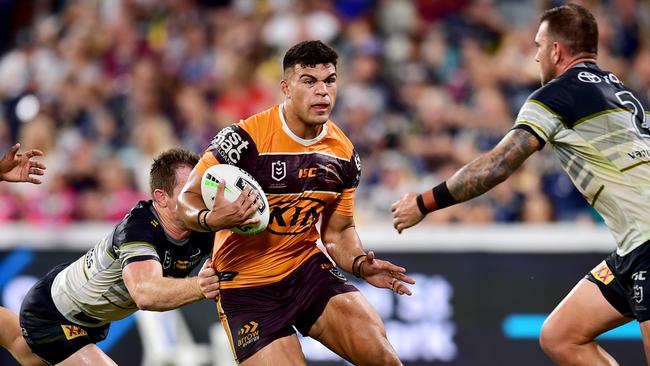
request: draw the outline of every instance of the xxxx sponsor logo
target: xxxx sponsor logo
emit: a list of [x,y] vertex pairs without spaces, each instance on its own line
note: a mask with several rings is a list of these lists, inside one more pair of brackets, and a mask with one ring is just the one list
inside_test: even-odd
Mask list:
[[238,335],[237,344],[238,347],[242,348],[246,347],[255,342],[260,338],[259,334],[258,323],[254,321],[250,321],[242,326],[239,330],[237,334]]
[[612,282],[615,277],[607,265],[605,261],[603,261],[591,271],[592,276],[599,281],[607,285]]
[[62,329],[67,340],[71,340],[78,337],[82,336],[86,336],[88,335],[86,331],[80,327],[75,325],[61,325]]

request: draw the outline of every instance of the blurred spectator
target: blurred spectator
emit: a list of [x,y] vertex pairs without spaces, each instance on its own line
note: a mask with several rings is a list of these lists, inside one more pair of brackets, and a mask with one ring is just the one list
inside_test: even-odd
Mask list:
[[[147,195],[150,160],[162,150],[179,145],[200,152],[206,148],[216,131],[279,100],[276,84],[280,69],[275,56],[300,39],[317,38],[333,44],[340,51],[339,78],[342,85],[333,119],[349,135],[362,157],[363,169],[358,206],[360,218],[389,219],[388,197],[414,189],[417,182],[430,186],[492,146],[508,131],[522,102],[539,85],[533,40],[539,10],[561,4],[564,0],[416,0],[396,0],[148,1],[102,0],[91,2],[40,2],[33,8],[18,2],[0,5],[0,21],[0,25],[0,148],[20,139],[24,148],[43,149],[51,174],[44,178],[44,187],[0,187],[1,220],[28,220],[41,223],[64,224],[73,220],[116,220],[139,198]],[[435,215],[430,222],[540,222],[560,220],[598,221],[546,150],[527,163],[514,178],[479,200]],[[639,0],[580,1],[596,14],[601,28],[600,63],[650,102],[650,3]]]

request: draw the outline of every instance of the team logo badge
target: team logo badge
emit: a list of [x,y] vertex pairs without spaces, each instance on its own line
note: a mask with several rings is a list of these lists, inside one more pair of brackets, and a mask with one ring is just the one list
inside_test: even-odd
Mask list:
[[633,296],[632,298],[637,302],[635,303],[640,303],[643,301],[644,295],[643,291],[643,287],[639,285],[635,285],[634,287],[633,285]]
[[88,335],[86,331],[80,327],[75,325],[61,325],[61,327],[67,340],[71,340],[78,337],[82,336],[86,336]]
[[607,285],[613,281],[615,277],[607,265],[605,261],[603,261],[591,271],[592,276],[597,280]]
[[166,269],[170,268],[172,260],[170,251],[166,249],[163,264],[163,268]]
[[272,178],[276,181],[280,181],[286,177],[286,162],[282,161],[276,161],[271,164],[272,171]]

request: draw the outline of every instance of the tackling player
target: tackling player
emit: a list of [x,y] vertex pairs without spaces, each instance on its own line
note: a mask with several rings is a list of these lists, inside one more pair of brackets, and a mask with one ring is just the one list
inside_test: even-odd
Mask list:
[[[26,340],[32,351],[48,364],[73,365],[116,365],[95,343],[105,339],[111,322],[125,317],[140,309],[159,311],[170,310],[206,298],[214,299],[218,296],[219,284],[216,274],[206,261],[198,276],[186,278],[204,257],[211,254],[214,237],[212,233],[195,232],[185,226],[176,213],[177,197],[191,170],[198,160],[198,155],[180,149],[171,149],[156,157],[151,169],[150,178],[152,201],[140,201],[112,232],[75,262],[57,266],[35,284],[24,299],[20,314],[20,325],[24,339],[22,343],[17,340],[7,345],[23,347]],[[16,331],[19,325],[2,323],[2,332]]]
[[581,280],[545,321],[540,340],[542,348],[555,363],[562,365],[617,365],[616,361],[594,341],[598,335],[637,318],[640,323],[646,355],[650,366],[650,296],[644,296],[650,289],[650,145],[650,126],[642,104],[614,74],[600,69],[596,63],[598,40],[598,26],[592,14],[580,5],[570,4],[548,10],[542,16],[535,39],[542,86],[530,96],[521,109],[513,128],[494,149],[466,165],[445,182],[422,194],[408,193],[392,206],[395,228],[400,232],[418,223],[429,213],[483,194],[504,180],[532,154],[548,142],[556,152],[561,164],[582,194],[602,216],[617,242],[617,249]]
[[[399,365],[400,361],[388,341],[382,320],[364,297],[346,279],[315,243],[321,237],[328,253],[338,266],[377,287],[391,289],[398,294],[411,294],[405,283],[415,283],[405,274],[405,269],[375,258],[374,252],[365,252],[357,234],[353,217],[354,193],[360,178],[360,159],[348,138],[329,118],[337,95],[337,52],[319,41],[305,41],[289,49],[283,59],[283,78],[280,83],[285,102],[220,131],[193,171],[179,199],[179,208],[186,223],[196,230],[217,230],[213,263],[221,280],[221,295],[218,305],[219,315],[228,334],[237,361],[243,365],[306,365],[294,327],[304,335],[309,335],[352,363],[367,365]],[[224,223],[226,213],[205,208],[201,195],[200,180],[208,166],[223,163],[237,165],[253,175],[266,193],[270,208],[270,219],[266,231],[254,236],[241,236],[224,229],[232,226]],[[319,235],[316,225],[320,216],[321,223]]]

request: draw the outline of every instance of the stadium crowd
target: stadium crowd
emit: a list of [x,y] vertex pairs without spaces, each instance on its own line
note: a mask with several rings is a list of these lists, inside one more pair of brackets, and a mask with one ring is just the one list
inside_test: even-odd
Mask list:
[[[219,129],[281,101],[277,82],[280,78],[279,56],[290,46],[301,39],[320,39],[339,50],[339,99],[332,119],[347,133],[362,156],[363,174],[356,201],[358,222],[390,219],[390,204],[407,191],[420,191],[445,179],[460,166],[496,144],[512,125],[517,109],[539,85],[533,40],[539,11],[564,2],[549,0],[220,0],[99,0],[93,1],[33,0],[29,1],[0,1],[0,151],[5,151],[18,140],[24,149],[42,149],[48,169],[42,186],[0,185],[0,222],[23,220],[34,223],[58,225],[87,220],[119,221],[138,199],[147,197],[149,168],[154,156],[168,147],[181,146],[201,153]],[[546,148],[530,160],[515,176],[481,198],[429,216],[431,222],[487,223],[498,222],[599,221]],[[595,13],[602,33],[598,64],[616,74],[627,86],[650,102],[650,4],[641,0],[579,1]]]

